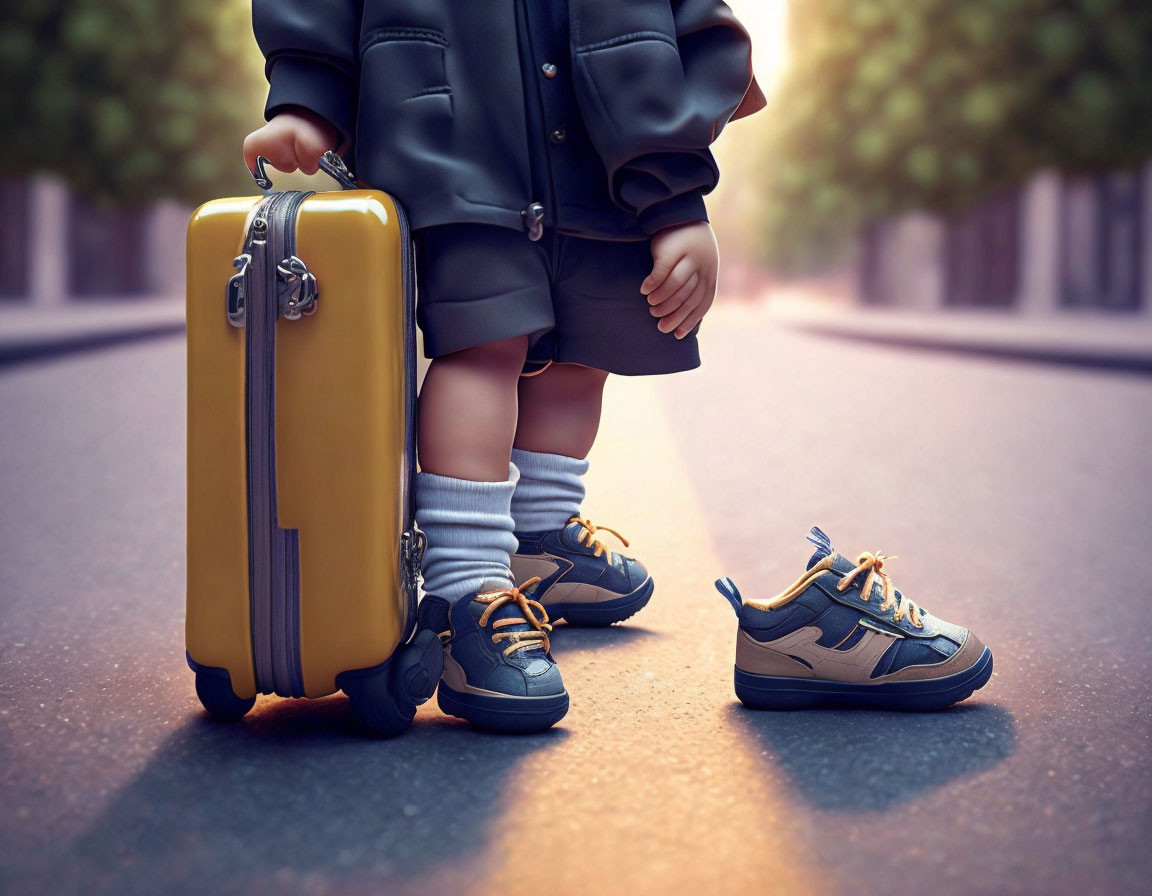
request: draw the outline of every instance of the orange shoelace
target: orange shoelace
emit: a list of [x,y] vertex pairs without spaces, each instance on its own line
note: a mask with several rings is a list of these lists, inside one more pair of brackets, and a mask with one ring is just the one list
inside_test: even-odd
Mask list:
[[888,575],[881,570],[885,561],[896,557],[886,557],[881,551],[861,553],[858,558],[857,566],[838,581],[837,588],[842,593],[861,572],[867,572],[861,590],[861,598],[865,601],[870,600],[875,582],[880,582],[884,598],[879,607],[882,611],[895,606],[894,621],[900,621],[906,613],[915,628],[923,628],[920,609],[914,601],[902,595],[899,599],[895,594],[896,589]]
[[[512,618],[498,619],[491,623],[493,628],[492,641],[498,645],[502,639],[512,642],[502,651],[506,657],[517,651],[534,648],[542,648],[546,653],[550,648],[548,633],[552,630],[547,612],[541,603],[525,596],[523,591],[540,582],[540,576],[535,576],[527,580],[519,586],[478,594],[476,600],[488,604],[477,622],[483,628],[497,609],[510,603],[515,603],[523,616],[523,620]],[[509,626],[520,625],[525,621],[534,628],[529,631],[498,631]],[[539,611],[540,617],[535,616],[534,609]]]
[[578,542],[593,548],[595,557],[600,557],[607,550],[609,555],[608,559],[611,563],[612,552],[596,536],[597,531],[606,531],[615,536],[627,548],[630,543],[617,531],[605,526],[597,526],[590,521],[579,517],[571,517],[567,523],[579,523],[582,528],[578,538]]

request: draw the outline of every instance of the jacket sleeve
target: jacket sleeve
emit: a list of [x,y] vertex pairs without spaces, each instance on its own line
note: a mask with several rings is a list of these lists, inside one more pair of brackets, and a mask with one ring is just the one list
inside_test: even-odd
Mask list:
[[270,87],[264,114],[267,121],[290,106],[301,106],[328,120],[340,133],[345,153],[350,148],[354,135],[359,73],[359,36],[364,0],[253,0],[253,29],[258,44],[266,59],[265,71]]
[[719,182],[719,170],[709,148],[728,121],[754,113],[767,104],[751,69],[751,38],[726,3],[716,0],[670,0],[675,42],[658,31],[642,31],[622,38],[595,41],[588,17],[601,5],[595,0],[583,0],[584,21],[576,23],[573,53],[576,88],[590,136],[605,165],[613,201],[624,210],[634,213],[647,234],[675,223],[708,219],[703,199]]

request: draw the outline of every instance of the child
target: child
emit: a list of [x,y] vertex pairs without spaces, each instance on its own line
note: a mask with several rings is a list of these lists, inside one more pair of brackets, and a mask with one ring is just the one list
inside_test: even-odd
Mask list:
[[420,324],[430,365],[420,398],[417,522],[428,537],[419,624],[439,633],[447,651],[438,700],[442,710],[489,729],[522,731],[547,729],[567,712],[569,698],[549,649],[549,614],[573,624],[607,625],[644,607],[654,586],[642,564],[604,548],[594,525],[580,515],[588,453],[595,439],[607,374],[660,374],[699,366],[696,333],[715,293],[718,257],[702,196],[714,188],[720,175],[708,147],[727,123],[766,105],[752,73],[749,35],[721,0],[507,0],[481,3],[456,0],[254,0],[254,26],[270,82],[265,126],[247,137],[244,150],[250,169],[261,154],[279,170],[314,172],[322,152],[337,147],[362,181],[388,191],[405,207],[413,226]]

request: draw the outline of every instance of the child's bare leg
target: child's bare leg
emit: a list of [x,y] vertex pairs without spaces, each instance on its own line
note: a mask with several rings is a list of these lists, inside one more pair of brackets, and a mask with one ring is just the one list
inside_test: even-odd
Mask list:
[[514,446],[518,450],[556,454],[581,459],[586,457],[595,441],[601,416],[603,391],[608,372],[576,364],[553,363],[538,375],[519,378],[519,420],[516,428]]
[[520,412],[512,458],[519,475],[510,506],[519,545],[510,562],[516,579],[539,575],[542,581],[533,594],[555,618],[563,618],[571,625],[607,625],[630,617],[647,603],[653,591],[653,581],[641,563],[605,548],[596,535],[598,527],[582,517],[580,508],[585,496],[583,477],[590,465],[585,458],[597,437],[606,371],[573,364],[553,364],[537,376],[520,379]]
[[525,359],[528,337],[522,336],[458,351],[434,359],[425,378],[420,396],[419,443],[420,464],[423,470],[444,476],[481,481],[505,481],[508,476],[508,462],[517,425],[517,382]]
[[426,591],[450,602],[486,587],[511,587],[510,555],[517,547],[509,506],[518,476],[509,459],[516,425],[516,390],[527,347],[526,335],[453,352],[433,359],[420,395],[419,455],[422,468],[416,483],[416,521],[429,539],[422,563]]
[[608,375],[605,371],[581,365],[553,363],[537,375],[521,378],[519,386],[519,418],[511,458],[521,475],[510,507],[518,533],[562,529],[573,518],[578,516],[584,493],[583,477],[589,465],[585,458],[594,443],[600,422],[604,384]]

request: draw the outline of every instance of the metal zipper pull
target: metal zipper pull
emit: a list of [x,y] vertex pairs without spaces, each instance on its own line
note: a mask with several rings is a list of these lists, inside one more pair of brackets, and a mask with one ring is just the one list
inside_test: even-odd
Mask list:
[[308,269],[304,261],[295,254],[281,261],[277,268],[281,283],[280,297],[280,312],[283,317],[290,320],[299,319],[302,315],[309,316],[317,311],[318,289],[316,277]]
[[228,321],[235,327],[241,328],[245,326],[248,281],[248,275],[252,259],[251,254],[245,253],[234,259],[233,265],[237,272],[228,280],[226,292],[226,302]]
[[423,554],[427,543],[425,534],[413,524],[412,529],[401,534],[401,556],[405,581],[411,595],[416,595],[419,587]]
[[234,258],[233,265],[237,272],[229,278],[226,287],[226,310],[229,322],[234,327],[240,328],[245,327],[247,303],[249,291],[249,274],[252,263],[252,251],[258,246],[264,245],[267,233],[267,219],[258,216],[252,222],[246,248],[249,250]]

